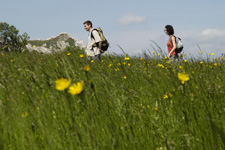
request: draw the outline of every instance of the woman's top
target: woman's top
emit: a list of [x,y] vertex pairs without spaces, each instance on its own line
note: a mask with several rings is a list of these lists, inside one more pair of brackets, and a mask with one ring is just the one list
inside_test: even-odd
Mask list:
[[[171,39],[170,41],[170,38],[172,38],[172,36],[170,36],[168,41],[167,44],[168,49],[168,53],[171,53],[169,52],[173,49],[173,45],[171,41],[173,40]],[[176,54],[175,49],[171,54],[170,56],[176,55],[177,53]]]

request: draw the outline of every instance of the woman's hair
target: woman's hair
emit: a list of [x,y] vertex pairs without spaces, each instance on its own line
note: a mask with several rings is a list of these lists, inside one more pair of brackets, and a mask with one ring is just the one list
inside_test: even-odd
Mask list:
[[92,28],[92,22],[88,20],[86,21],[82,24],[86,24],[91,26]]
[[173,35],[174,33],[174,31],[173,26],[169,25],[166,25],[165,28],[166,28],[169,35]]

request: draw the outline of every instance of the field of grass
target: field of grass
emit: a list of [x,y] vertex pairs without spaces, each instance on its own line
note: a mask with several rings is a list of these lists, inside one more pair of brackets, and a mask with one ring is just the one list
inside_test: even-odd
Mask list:
[[[87,59],[83,51],[76,48],[67,48],[65,51],[54,54],[42,54],[34,52],[12,53],[0,53],[0,150],[46,150],[76,150],[115,150],[122,149],[131,150],[204,150],[225,150],[225,63],[222,57],[209,60],[188,59],[187,62],[184,57],[181,63],[172,63],[157,54],[147,55],[143,57],[136,57],[109,55],[102,56],[102,62],[95,62]],[[75,95],[69,94],[69,87],[61,91],[56,89],[56,81],[63,78],[71,81],[70,85],[83,81],[84,84],[82,93]],[[183,76],[178,79],[178,74]]]

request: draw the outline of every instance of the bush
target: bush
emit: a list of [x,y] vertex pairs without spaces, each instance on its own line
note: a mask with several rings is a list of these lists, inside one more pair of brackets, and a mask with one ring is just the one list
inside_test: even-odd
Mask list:
[[8,24],[4,22],[0,22],[0,50],[9,51],[19,51],[21,52],[25,47],[29,38],[30,38],[26,32],[21,35],[19,35],[19,30],[17,30],[15,26],[11,25]]

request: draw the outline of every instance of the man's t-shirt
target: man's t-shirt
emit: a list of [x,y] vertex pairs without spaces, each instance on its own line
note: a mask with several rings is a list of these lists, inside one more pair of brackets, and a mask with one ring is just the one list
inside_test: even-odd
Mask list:
[[[88,56],[94,56],[100,54],[100,51],[98,47],[95,47],[91,46],[95,43],[99,43],[98,42],[102,41],[97,31],[95,30],[93,30],[89,33],[88,42],[88,43],[87,47],[86,52]],[[92,32],[92,35],[94,36],[94,40],[91,36],[91,32]]]

